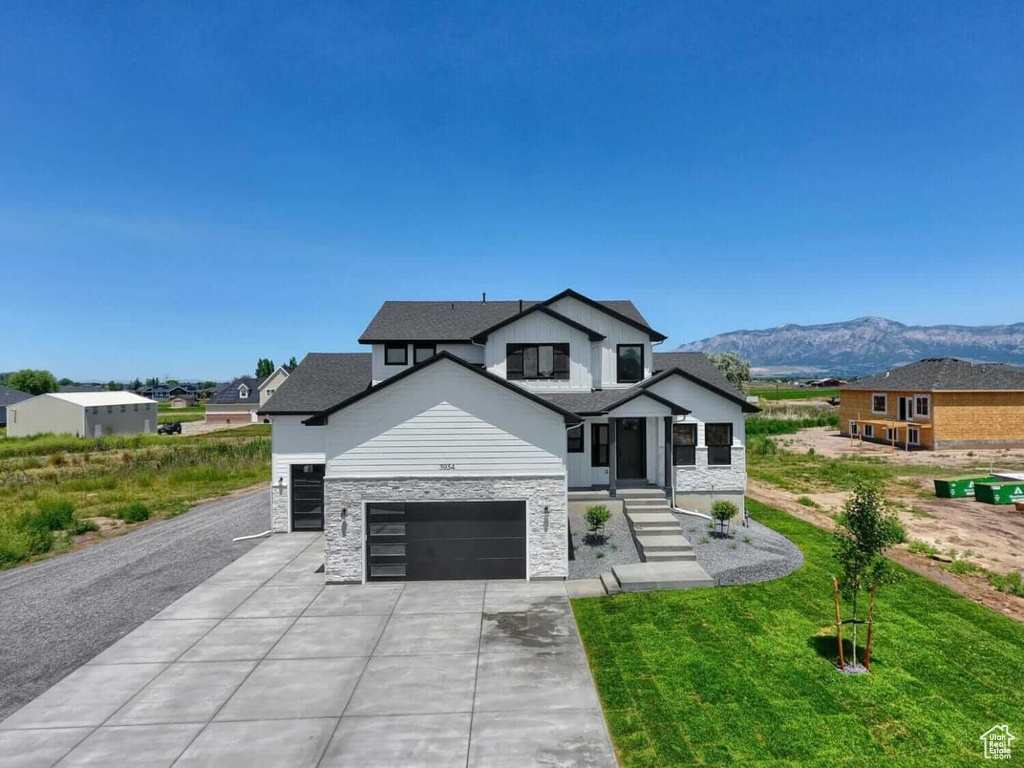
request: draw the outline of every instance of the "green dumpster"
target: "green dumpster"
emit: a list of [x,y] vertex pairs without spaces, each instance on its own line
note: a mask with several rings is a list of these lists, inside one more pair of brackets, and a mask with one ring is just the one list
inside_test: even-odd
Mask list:
[[975,496],[975,487],[977,483],[998,481],[999,478],[992,476],[983,476],[979,477],[975,477],[935,480],[935,496],[942,498],[966,498]]
[[997,480],[993,482],[975,483],[976,500],[991,504],[1011,504],[1017,501],[1024,501],[1024,481]]

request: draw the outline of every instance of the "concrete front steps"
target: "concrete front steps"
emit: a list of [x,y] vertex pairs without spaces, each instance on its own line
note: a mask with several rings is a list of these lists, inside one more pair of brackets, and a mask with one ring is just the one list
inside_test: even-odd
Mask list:
[[622,492],[625,513],[639,553],[644,563],[614,566],[611,571],[601,574],[601,581],[608,593],[697,588],[713,586],[714,582],[704,569],[698,564],[691,544],[682,534],[682,526],[673,514],[664,491],[660,489],[629,489],[635,492],[627,496]]

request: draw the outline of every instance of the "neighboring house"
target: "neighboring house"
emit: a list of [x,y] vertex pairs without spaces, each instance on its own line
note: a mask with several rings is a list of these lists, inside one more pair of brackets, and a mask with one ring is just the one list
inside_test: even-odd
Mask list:
[[370,354],[309,354],[259,411],[272,419],[272,529],[278,531],[325,529],[325,580],[333,582],[398,579],[499,578],[564,579],[568,572],[568,506],[571,499],[613,498],[624,488],[656,489],[682,506],[706,510],[714,498],[731,498],[741,505],[746,485],[744,414],[758,410],[700,353],[654,353],[654,347],[665,340],[629,301],[594,301],[569,289],[543,302],[385,302],[360,339]]
[[5,427],[7,423],[7,407],[32,397],[33,395],[1,385],[0,386],[0,427]]
[[190,385],[186,385],[163,383],[158,384],[145,387],[137,391],[139,395],[160,402],[164,402],[178,396],[190,397],[194,399],[196,396],[196,388]]
[[260,406],[264,405],[280,386],[288,377],[294,369],[294,366],[281,365],[260,384],[259,390],[260,400]]
[[180,409],[194,406],[196,402],[195,397],[186,395],[177,395],[172,397],[167,401],[171,409]]
[[261,380],[253,377],[241,377],[222,388],[206,403],[206,422],[213,423],[237,424],[241,422],[254,423],[259,421],[257,414],[260,404],[260,390]]
[[7,434],[12,437],[27,436],[44,433],[71,434],[81,437],[99,437],[118,434],[134,434],[155,432],[157,421],[157,403],[130,392],[116,391],[77,393],[51,393],[29,398],[9,407]]
[[1024,446],[1024,369],[1004,364],[977,364],[954,358],[929,358],[841,387],[840,430],[842,435],[895,445],[909,449],[927,449]]

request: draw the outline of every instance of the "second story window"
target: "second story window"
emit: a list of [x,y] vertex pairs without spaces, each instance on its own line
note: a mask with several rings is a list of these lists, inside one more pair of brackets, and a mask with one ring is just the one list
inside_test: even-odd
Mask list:
[[385,365],[401,365],[403,366],[408,364],[408,345],[405,343],[386,343],[384,351],[384,359]]
[[506,348],[506,379],[511,380],[569,380],[569,343],[562,344],[508,344]]
[[642,344],[619,344],[617,348],[617,383],[639,383],[643,378],[644,365]]
[[238,390],[240,399],[247,399],[249,393],[248,389],[245,385],[241,385]]
[[414,349],[413,362],[417,364],[425,361],[432,357],[436,354],[436,344],[420,343],[414,343]]

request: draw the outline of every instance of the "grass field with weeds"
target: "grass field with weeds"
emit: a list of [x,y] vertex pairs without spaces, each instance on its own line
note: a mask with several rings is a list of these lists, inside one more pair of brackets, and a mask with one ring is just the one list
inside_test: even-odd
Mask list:
[[792,539],[804,552],[805,564],[792,575],[766,583],[698,590],[629,594],[573,601],[573,606],[622,766],[757,765],[973,765],[982,763],[980,735],[999,722],[1020,730],[1024,708],[1024,626],[964,598],[938,584],[898,567],[899,580],[878,591],[871,675],[845,677],[835,670],[836,652],[831,576],[838,574],[827,533],[772,508],[748,500],[754,518]]
[[261,424],[185,438],[148,435],[86,439],[49,435],[32,438],[6,438],[0,441],[0,569],[74,545],[76,536],[92,531],[119,533],[128,524],[182,513],[197,501],[263,482],[269,477],[270,450],[269,425]]

